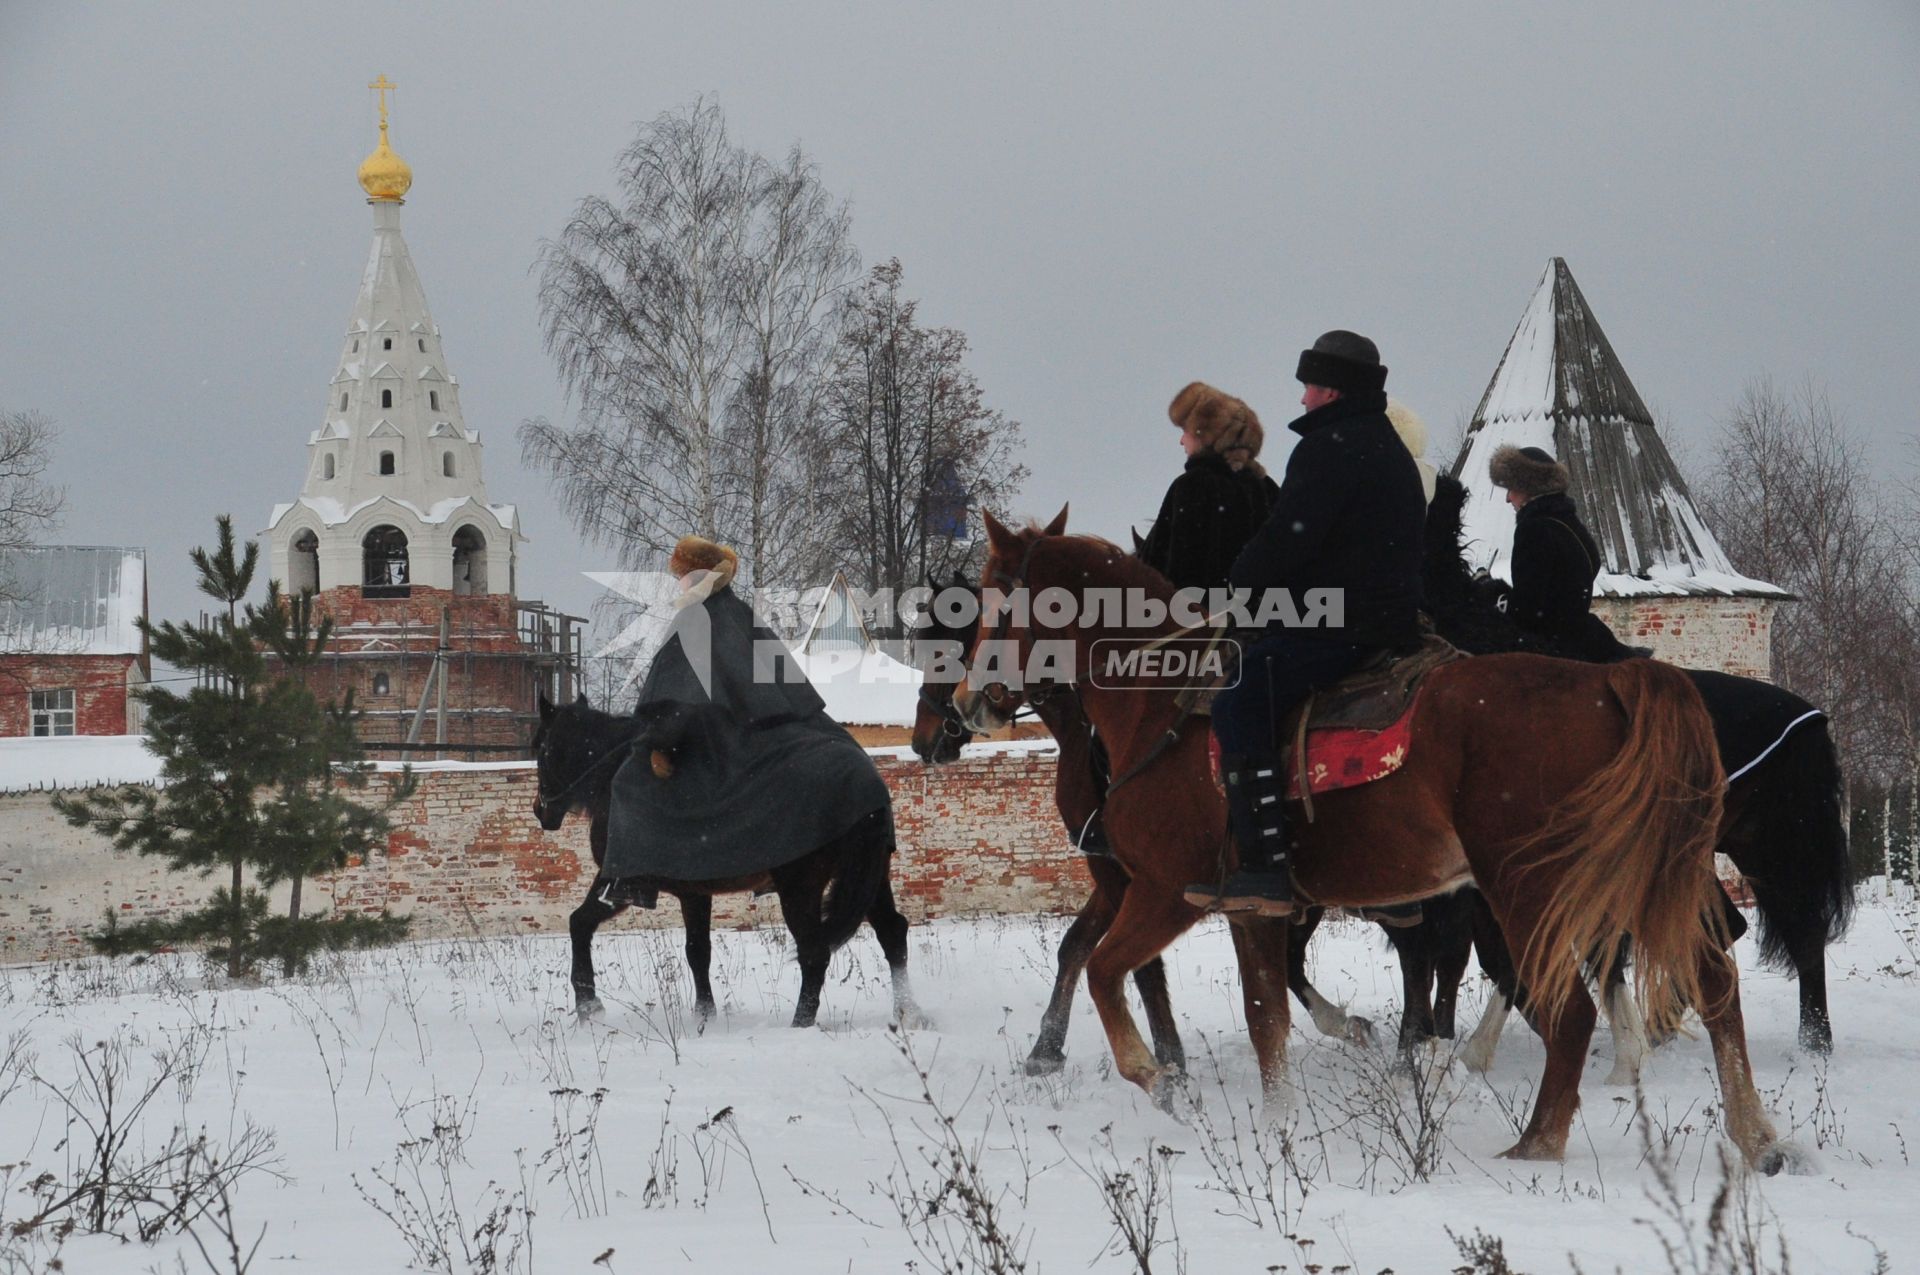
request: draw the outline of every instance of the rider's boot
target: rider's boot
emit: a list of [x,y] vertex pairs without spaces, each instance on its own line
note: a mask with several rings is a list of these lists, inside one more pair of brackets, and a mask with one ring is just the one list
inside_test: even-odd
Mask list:
[[1222,882],[1189,884],[1183,895],[1188,903],[1198,907],[1232,913],[1253,913],[1266,917],[1286,917],[1294,911],[1293,889],[1288,864],[1289,837],[1285,812],[1285,778],[1278,754],[1238,754],[1222,757],[1222,771],[1227,793],[1229,826],[1240,855],[1240,867]]

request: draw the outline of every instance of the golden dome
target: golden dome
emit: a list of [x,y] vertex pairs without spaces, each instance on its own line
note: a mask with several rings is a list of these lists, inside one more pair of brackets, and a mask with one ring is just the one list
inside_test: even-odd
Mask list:
[[402,202],[411,185],[412,173],[410,166],[389,147],[385,91],[394,87],[382,76],[368,87],[380,90],[380,138],[377,147],[361,164],[358,171],[359,183],[372,202]]

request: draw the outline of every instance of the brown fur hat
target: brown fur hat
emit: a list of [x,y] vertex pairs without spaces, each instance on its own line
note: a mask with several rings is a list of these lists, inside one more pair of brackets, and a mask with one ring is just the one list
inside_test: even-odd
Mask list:
[[737,573],[738,557],[735,550],[698,536],[688,535],[679,540],[670,556],[669,570],[677,579],[697,570],[709,570],[723,577],[717,587],[725,587]]
[[1567,468],[1542,449],[1534,447],[1518,448],[1509,445],[1498,448],[1489,462],[1489,477],[1496,486],[1517,492],[1528,499],[1565,491],[1570,487],[1570,476]]
[[[1257,458],[1264,441],[1264,432],[1257,416],[1248,404],[1205,383],[1195,381],[1181,390],[1169,406],[1169,418],[1176,425],[1193,432],[1209,450],[1230,460],[1237,459],[1249,464]],[[1230,454],[1237,451],[1246,453],[1237,458]]]

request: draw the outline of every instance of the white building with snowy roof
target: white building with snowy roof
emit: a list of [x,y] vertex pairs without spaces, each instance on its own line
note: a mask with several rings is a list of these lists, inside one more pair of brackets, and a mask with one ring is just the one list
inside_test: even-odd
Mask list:
[[151,668],[146,638],[138,624],[147,614],[146,550],[139,548],[55,545],[17,548],[0,553],[0,735],[47,739],[69,736],[121,736],[139,731],[143,715],[135,691],[150,680]]
[[1563,260],[1555,257],[1545,271],[1474,415],[1451,473],[1465,485],[1464,538],[1471,563],[1509,581],[1515,513],[1487,475],[1490,458],[1502,445],[1542,448],[1568,467],[1572,497],[1603,555],[1593,607],[1625,642],[1652,647],[1657,659],[1767,679],[1771,675],[1770,632],[1774,608],[1789,597],[1783,589],[1737,572],[1698,510],[1648,411]]

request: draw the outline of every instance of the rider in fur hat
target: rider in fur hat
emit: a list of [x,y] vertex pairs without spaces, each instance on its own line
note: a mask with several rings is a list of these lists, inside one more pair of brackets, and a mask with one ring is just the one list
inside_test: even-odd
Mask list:
[[1511,564],[1512,585],[1498,596],[1499,603],[1523,633],[1530,648],[1544,654],[1592,662],[1612,662],[1642,653],[1623,644],[1591,609],[1594,584],[1603,564],[1600,550],[1580,518],[1574,500],[1567,494],[1571,479],[1566,467],[1541,448],[1503,446],[1490,458],[1490,481],[1504,490],[1516,513]]
[[1257,461],[1265,436],[1257,415],[1245,402],[1200,381],[1184,387],[1168,407],[1169,419],[1181,429],[1180,443],[1187,456],[1184,471],[1169,487],[1153,525],[1140,550],[1140,558],[1179,588],[1224,589],[1233,560],[1265,519],[1279,490]]

